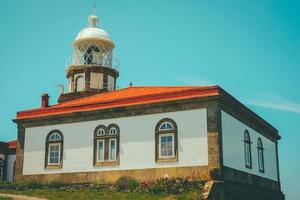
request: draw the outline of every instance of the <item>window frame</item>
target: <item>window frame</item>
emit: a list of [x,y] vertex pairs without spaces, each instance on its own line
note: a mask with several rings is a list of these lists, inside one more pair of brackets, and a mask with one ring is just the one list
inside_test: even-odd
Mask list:
[[[56,129],[49,132],[46,138],[45,145],[45,164],[44,168],[47,169],[58,169],[63,167],[63,142],[64,140],[62,132],[59,130]],[[50,146],[56,145],[58,144],[59,146],[59,162],[57,163],[50,163]],[[57,134],[61,137],[60,138],[59,140],[52,140],[50,139],[53,134]]]
[[[60,163],[60,155],[61,147],[61,143],[49,143],[48,148],[49,148],[48,153],[48,165],[51,166],[59,165]],[[57,146],[57,145],[59,146],[58,151],[58,162],[56,163],[51,163],[50,161],[51,157],[50,156],[51,152],[50,150],[51,146]]]
[[[155,130],[155,159],[156,163],[171,162],[177,162],[178,160],[178,132],[177,125],[175,121],[169,118],[163,118],[165,119],[161,119],[156,125]],[[173,146],[172,152],[173,150],[173,155],[171,156],[162,156],[161,153],[161,143],[160,139],[162,136],[166,136],[167,135],[172,135],[173,141],[172,140]],[[173,129],[164,129],[166,130],[161,129],[161,126],[165,123],[169,123],[172,125]]]
[[[265,171],[264,156],[264,151],[263,144],[261,138],[258,138],[257,142],[258,158],[258,164],[259,172],[264,173]],[[260,160],[260,155],[261,155],[261,159]],[[260,153],[261,151],[261,154]]]
[[[95,142],[97,142],[96,157],[96,162],[99,163],[106,161],[105,160],[105,140],[103,139],[97,139],[97,141]],[[104,158],[101,160],[99,160],[99,142],[102,142],[103,144],[102,151],[103,149],[102,157]]]
[[[252,144],[250,135],[248,130],[245,130],[244,133],[244,141],[243,139],[244,145],[244,153],[245,167],[249,169],[252,169],[252,157],[251,144]],[[247,146],[249,146],[248,156],[247,154]],[[249,155],[249,162],[251,163],[246,162],[248,161],[247,158]]]
[[[108,127],[101,125],[97,126],[94,131],[94,153],[93,164],[95,167],[100,166],[115,165],[119,165],[119,160],[120,138],[120,129],[118,125],[114,124],[110,124]],[[103,161],[99,161],[98,158],[98,145],[97,141],[100,141],[98,140],[103,140],[104,142],[104,159]],[[110,142],[113,138],[116,142],[116,151],[115,160],[110,160]],[[97,135],[98,131],[98,130],[103,129],[105,132],[105,134],[101,136]],[[116,134],[112,135],[109,134],[111,129],[115,129],[116,130]]]
[[[108,160],[111,162],[115,162],[117,159],[117,151],[118,147],[117,138],[111,138],[107,141],[109,141],[109,151],[107,152],[109,152],[108,156]],[[115,150],[114,155],[115,153],[115,159],[111,159],[111,141],[115,141]]]
[[[173,158],[175,155],[175,138],[173,133],[167,133],[163,134],[164,133],[160,134],[159,135],[159,158],[166,159]],[[172,137],[172,155],[170,156],[162,156],[161,153],[161,143],[162,145],[161,140],[162,137],[167,137],[170,136]]]

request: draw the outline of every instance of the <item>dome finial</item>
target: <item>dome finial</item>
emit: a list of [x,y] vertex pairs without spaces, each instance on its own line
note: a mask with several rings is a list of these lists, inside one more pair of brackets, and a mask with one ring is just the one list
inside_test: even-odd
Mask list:
[[89,23],[89,27],[95,27],[93,28],[97,27],[97,25],[99,21],[99,19],[96,15],[96,0],[93,0],[93,4],[92,13],[89,17],[88,19]]
[[98,21],[99,23],[99,18],[95,15],[90,15],[88,19],[89,23],[89,27],[93,27],[93,28],[97,27]]

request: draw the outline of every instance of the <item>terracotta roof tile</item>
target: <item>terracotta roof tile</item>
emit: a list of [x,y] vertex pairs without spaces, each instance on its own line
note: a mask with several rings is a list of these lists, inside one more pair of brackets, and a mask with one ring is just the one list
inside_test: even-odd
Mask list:
[[13,141],[8,142],[8,148],[11,149],[15,149],[17,144],[17,141],[15,140]]
[[130,87],[110,92],[101,93],[91,96],[57,104],[46,108],[40,108],[31,110],[23,111],[17,113],[17,119],[22,119],[64,114],[77,112],[97,110],[119,107],[122,107],[155,103],[170,101],[187,99],[200,97],[220,95],[218,86],[180,86],[182,87],[174,86],[149,86],[147,87]]

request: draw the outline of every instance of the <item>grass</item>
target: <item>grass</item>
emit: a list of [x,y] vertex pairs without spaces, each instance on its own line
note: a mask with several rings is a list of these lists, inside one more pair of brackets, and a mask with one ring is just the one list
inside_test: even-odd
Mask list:
[[65,191],[54,189],[38,189],[34,190],[21,191],[7,190],[0,190],[0,193],[11,194],[18,194],[31,196],[38,197],[46,198],[50,200],[74,200],[72,199],[81,200],[109,200],[125,200],[129,199],[140,200],[192,200],[201,200],[200,195],[195,192],[184,193],[177,195],[156,195],[144,192],[120,192],[108,190],[100,191],[88,189],[86,190],[79,190]]

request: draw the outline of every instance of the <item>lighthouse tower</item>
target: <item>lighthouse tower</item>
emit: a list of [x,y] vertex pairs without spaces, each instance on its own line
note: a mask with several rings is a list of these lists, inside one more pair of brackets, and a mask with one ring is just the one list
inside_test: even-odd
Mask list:
[[119,77],[118,66],[113,65],[113,54],[114,44],[107,32],[97,27],[98,26],[99,18],[95,15],[90,15],[88,18],[88,26],[79,32],[73,44],[74,53],[67,60],[66,76],[68,80],[68,93],[62,94],[61,95],[58,100],[59,103],[75,99],[92,95],[103,92],[112,91],[116,89],[116,79]]

